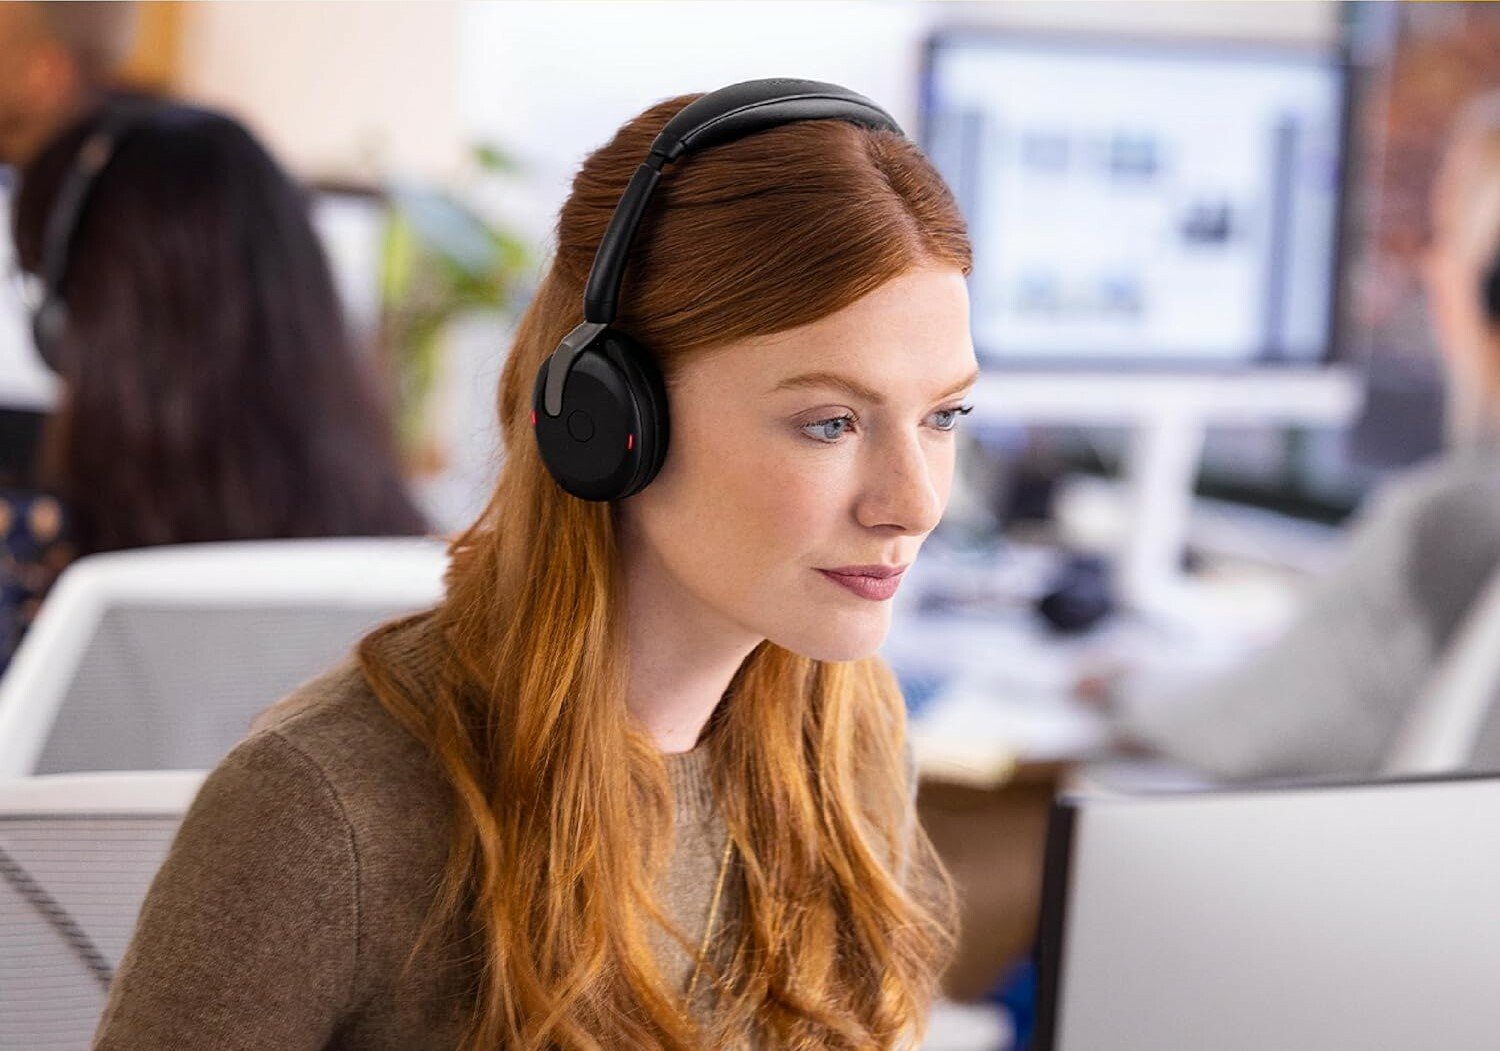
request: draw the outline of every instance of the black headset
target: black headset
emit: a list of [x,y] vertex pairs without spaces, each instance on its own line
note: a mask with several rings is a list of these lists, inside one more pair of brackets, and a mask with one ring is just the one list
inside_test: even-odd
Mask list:
[[836,119],[873,129],[904,134],[892,117],[867,98],[841,86],[816,81],[774,78],[737,83],[705,95],[683,108],[665,125],[622,195],[596,253],[585,287],[584,322],[572,330],[539,368],[534,386],[532,424],[543,462],[562,489],[584,500],[605,501],[627,497],[643,489],[658,473],[670,439],[666,392],[659,368],[650,349],[613,327],[624,267],[635,234],[665,165],[685,156],[777,126],[809,120]]
[[72,243],[87,203],[100,175],[114,157],[122,140],[142,119],[142,111],[137,107],[118,106],[105,109],[96,127],[90,131],[74,155],[73,161],[55,196],[44,227],[39,271],[40,291],[30,308],[31,331],[37,351],[44,364],[56,374],[62,369],[57,347],[67,324],[67,308],[63,288],[68,268]]

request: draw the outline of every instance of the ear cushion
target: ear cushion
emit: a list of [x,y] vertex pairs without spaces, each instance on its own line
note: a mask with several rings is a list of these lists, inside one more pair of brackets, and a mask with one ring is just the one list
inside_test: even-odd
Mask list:
[[67,326],[67,311],[64,302],[50,295],[37,308],[31,316],[31,328],[34,345],[40,360],[54,374],[61,375],[61,364],[57,348]]
[[620,497],[632,495],[647,485],[659,471],[664,461],[670,438],[667,396],[663,377],[653,355],[641,344],[616,331],[606,343],[606,353],[613,364],[619,369],[635,399],[641,423],[641,433],[637,437],[641,444],[638,470]]
[[1486,273],[1482,289],[1483,305],[1488,319],[1492,325],[1500,326],[1500,251]]

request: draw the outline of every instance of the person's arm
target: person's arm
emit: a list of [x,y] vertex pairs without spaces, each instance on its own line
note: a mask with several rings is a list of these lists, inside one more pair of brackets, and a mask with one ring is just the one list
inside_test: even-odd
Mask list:
[[354,1000],[359,898],[357,856],[352,830],[332,786],[312,760],[275,732],[258,733],[234,750],[207,779],[184,821],[143,905],[136,931],[115,978],[95,1038],[94,1051],[142,1051],[165,1048],[213,1048],[217,1051],[314,1051],[326,1047]]
[[1315,585],[1289,630],[1229,672],[1187,685],[1127,677],[1116,692],[1114,718],[1122,740],[1228,780],[1276,777],[1367,774],[1376,768],[1403,712],[1431,671],[1431,640],[1414,605],[1407,574],[1415,519],[1422,500],[1422,489],[1405,488],[1378,500],[1356,529],[1343,564],[1333,575]]

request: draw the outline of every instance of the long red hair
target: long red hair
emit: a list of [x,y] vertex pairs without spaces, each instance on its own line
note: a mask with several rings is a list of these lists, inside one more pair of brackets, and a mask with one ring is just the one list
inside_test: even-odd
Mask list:
[[[715,791],[739,860],[733,959],[710,975],[721,990],[712,1024],[703,1030],[660,976],[646,939],[650,925],[665,918],[651,890],[672,849],[671,799],[661,756],[627,716],[616,530],[612,505],[569,497],[545,472],[530,432],[531,385],[542,361],[581,318],[582,286],[612,210],[660,127],[695,95],[659,103],[627,124],[582,164],[557,223],[556,256],[519,325],[499,386],[499,415],[507,454],[497,487],[480,518],[452,543],[446,600],[430,616],[445,653],[436,685],[414,682],[391,657],[391,627],[372,633],[360,647],[363,670],[384,705],[431,746],[455,794],[455,831],[437,914],[449,937],[462,937],[477,965],[466,1049],[728,1046],[750,1034],[765,1048],[888,1048],[919,1035],[955,937],[952,887],[915,819],[905,744],[904,703],[896,679],[878,656],[844,663],[812,660],[763,641],[744,662],[705,732]],[[773,333],[826,317],[914,266],[971,267],[965,226],[950,192],[917,147],[899,136],[826,119],[784,126],[715,148],[668,169],[630,255],[616,324],[653,349],[669,384],[684,359],[735,339]]]

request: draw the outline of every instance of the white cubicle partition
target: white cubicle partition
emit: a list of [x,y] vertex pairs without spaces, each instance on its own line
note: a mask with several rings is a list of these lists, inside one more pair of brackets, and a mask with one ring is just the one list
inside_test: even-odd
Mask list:
[[84,770],[210,768],[246,730],[253,715],[306,679],[340,660],[364,632],[385,619],[436,604],[442,595],[447,545],[429,538],[342,538],[338,539],[196,544],[109,553],[82,558],[63,572],[0,682],[0,778]]

